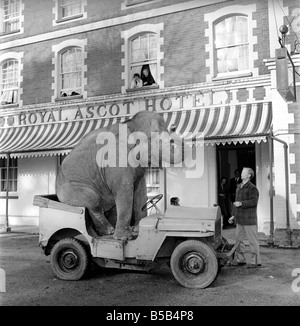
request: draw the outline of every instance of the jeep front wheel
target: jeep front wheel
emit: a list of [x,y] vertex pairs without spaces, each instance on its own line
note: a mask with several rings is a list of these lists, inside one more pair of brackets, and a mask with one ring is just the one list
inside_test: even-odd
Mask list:
[[209,246],[200,241],[194,240],[188,240],[179,244],[174,250],[171,257],[171,270],[175,278],[182,286],[190,288],[205,288],[211,284],[215,279],[218,272],[218,263],[216,255],[213,249]]
[[81,279],[84,275],[89,265],[89,256],[83,244],[79,241],[73,238],[67,238],[69,239],[64,239],[57,242],[52,249],[50,259],[52,269],[55,275],[60,279],[73,281]]

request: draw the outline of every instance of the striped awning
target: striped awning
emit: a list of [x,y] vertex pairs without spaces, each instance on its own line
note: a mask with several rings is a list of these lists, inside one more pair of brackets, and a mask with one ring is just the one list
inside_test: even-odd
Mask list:
[[49,156],[68,153],[86,134],[93,130],[105,127],[117,123],[125,121],[126,117],[119,117],[117,118],[112,118],[88,120],[80,120],[76,121],[55,123],[26,126],[0,130],[0,153],[10,153],[10,157],[24,157],[45,156]]
[[204,143],[207,145],[231,143],[256,142],[266,141],[269,133],[272,120],[272,107],[271,102],[261,102],[259,103],[237,105],[228,105],[205,108],[198,108],[193,110],[177,112],[177,114],[165,115],[165,119],[168,125],[174,125],[177,132],[185,138],[196,139],[203,136]]
[[[175,111],[162,113],[169,129],[172,125],[176,127],[176,132],[189,139],[197,139],[200,134],[206,144],[217,144],[251,142],[259,142],[267,140],[272,120],[272,111],[270,102],[257,103],[237,105],[196,108],[188,110]],[[44,124],[0,129],[0,156],[4,156],[5,153],[10,153],[10,157],[46,156],[67,153],[81,140],[84,135],[93,130],[108,126],[112,124],[125,121],[130,116],[124,116],[115,118],[90,119],[71,121],[66,121]]]

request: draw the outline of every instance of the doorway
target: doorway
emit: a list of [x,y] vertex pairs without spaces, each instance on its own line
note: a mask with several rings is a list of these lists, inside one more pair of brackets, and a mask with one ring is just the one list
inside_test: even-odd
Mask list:
[[[249,167],[256,171],[256,167],[255,144],[239,144],[235,145],[231,144],[229,145],[217,145],[217,170],[218,181],[219,183],[224,176],[229,182],[230,178],[234,177],[234,172],[237,168],[241,172],[244,167]],[[256,184],[256,175],[251,181],[254,184]]]
[[[228,219],[231,215],[232,209],[232,201],[234,201],[234,195],[231,194],[235,192],[233,188],[234,181],[231,185],[230,179],[235,177],[235,170],[238,169],[240,173],[244,167],[249,167],[256,171],[256,165],[255,144],[239,144],[237,145],[231,144],[229,145],[217,145],[217,168],[218,190],[218,205],[220,206],[223,217],[223,224],[225,227],[228,226]],[[250,181],[256,185],[256,176]],[[225,178],[227,182],[222,186],[223,181],[221,180]]]

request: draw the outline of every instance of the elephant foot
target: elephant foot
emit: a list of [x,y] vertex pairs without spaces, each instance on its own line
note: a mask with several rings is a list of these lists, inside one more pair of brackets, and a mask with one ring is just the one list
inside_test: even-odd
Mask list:
[[107,226],[105,227],[99,228],[97,229],[97,233],[100,235],[113,235],[115,231],[114,227],[112,226]]
[[124,241],[133,239],[133,237],[132,233],[128,230],[118,230],[116,229],[113,236],[114,239],[120,240]]
[[132,232],[135,233],[139,233],[139,225],[134,225],[132,229]]

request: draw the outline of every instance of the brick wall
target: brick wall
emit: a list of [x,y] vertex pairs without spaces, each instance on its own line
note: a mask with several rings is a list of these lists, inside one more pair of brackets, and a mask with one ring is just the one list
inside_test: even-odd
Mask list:
[[[121,64],[124,54],[121,50],[122,43],[121,32],[140,24],[153,24],[164,23],[164,28],[161,34],[164,41],[162,48],[164,55],[163,63],[164,71],[162,75],[165,87],[199,83],[205,82],[207,72],[206,61],[208,54],[205,50],[206,39],[205,31],[208,27],[203,15],[226,6],[257,3],[257,11],[254,16],[258,27],[254,32],[259,42],[265,46],[258,46],[258,59],[255,64],[261,74],[266,72],[262,60],[268,56],[268,37],[267,6],[265,2],[250,0],[241,0],[220,3],[199,8],[147,19],[140,21],[109,27],[68,36],[66,29],[66,36],[14,48],[7,49],[6,51],[24,51],[23,67],[23,93],[22,97],[24,105],[50,102],[53,95],[51,86],[53,82],[52,72],[54,68],[52,62],[53,55],[52,46],[68,39],[87,39],[87,91],[88,97],[120,93],[123,82],[121,76],[124,69]],[[97,1],[89,0],[86,10],[89,18],[57,26],[52,26],[54,1],[50,0],[37,1],[26,1],[24,12],[25,18],[24,28],[25,33],[20,36],[15,35],[5,39],[5,41],[16,39],[80,25],[89,22],[94,22],[122,15],[176,3],[182,3],[182,1],[160,1],[130,8],[125,10],[120,8],[123,1],[111,1],[107,0]],[[247,100],[247,90],[240,90],[238,96],[239,101]],[[259,99],[263,97],[261,91],[255,90],[255,98]]]
[[[289,28],[289,32],[286,36],[286,43],[287,45],[291,45],[291,51],[295,50],[294,49],[294,43],[297,39],[299,42],[300,32],[300,4],[298,0],[284,0],[283,2],[282,15],[285,17],[284,22]],[[289,8],[287,9],[287,11],[285,7]]]
[[[298,102],[289,105],[289,113],[292,113],[294,116],[294,122],[293,124],[289,124],[289,133],[294,134],[294,138],[295,142],[289,146],[290,153],[291,153],[295,154],[295,163],[290,165],[290,173],[292,173],[296,175],[296,183],[292,184],[291,185],[291,192],[292,194],[296,194],[297,198],[297,204],[300,205],[300,133],[299,135],[300,129],[300,103],[298,99]],[[300,209],[297,213],[296,220],[300,222]]]

